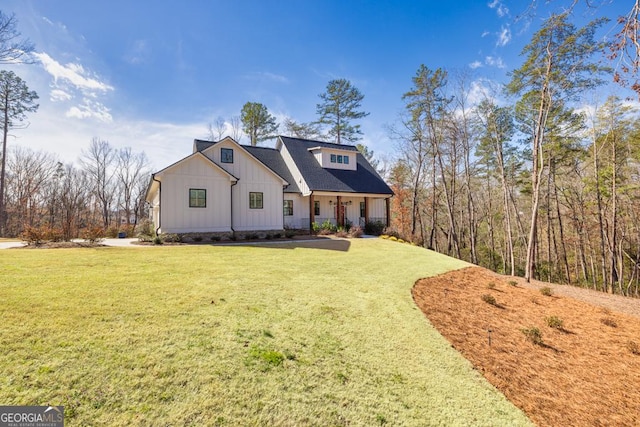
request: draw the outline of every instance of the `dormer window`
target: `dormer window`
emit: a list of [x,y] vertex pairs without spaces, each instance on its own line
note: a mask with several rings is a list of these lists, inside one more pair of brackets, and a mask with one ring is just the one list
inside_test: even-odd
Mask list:
[[342,147],[332,144],[328,144],[325,146],[320,146],[308,148],[308,151],[312,153],[318,163],[324,168],[331,169],[350,170],[357,171],[357,162],[349,159],[356,156],[356,151],[350,148]]

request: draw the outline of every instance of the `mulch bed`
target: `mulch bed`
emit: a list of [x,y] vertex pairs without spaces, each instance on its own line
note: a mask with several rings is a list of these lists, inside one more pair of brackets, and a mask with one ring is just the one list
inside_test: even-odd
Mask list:
[[[430,321],[463,356],[513,403],[524,411],[539,426],[640,426],[640,322],[640,318],[554,292],[552,296],[544,296],[539,290],[521,286],[517,280],[477,267],[471,267],[418,281],[412,291],[414,300]],[[537,327],[542,335],[542,344],[535,344],[528,340],[522,330]],[[547,319],[553,316],[562,321],[563,327],[559,329],[548,326]],[[495,299],[496,305],[485,302],[482,295],[490,295]]]

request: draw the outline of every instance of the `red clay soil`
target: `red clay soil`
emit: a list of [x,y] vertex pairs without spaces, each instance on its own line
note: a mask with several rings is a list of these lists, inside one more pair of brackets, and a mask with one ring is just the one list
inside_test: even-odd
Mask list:
[[[572,290],[572,297],[554,291],[552,296],[544,296],[540,291],[513,278],[499,275],[480,267],[471,267],[416,282],[412,292],[414,300],[430,321],[464,357],[513,403],[524,411],[539,426],[640,426],[640,316],[634,313],[634,308],[640,307],[640,300],[624,300],[631,309],[615,310],[616,304],[605,306],[596,300],[590,301],[591,295],[598,297],[593,291],[578,292]],[[542,344],[532,343],[521,330],[537,327],[542,335]],[[563,322],[563,328],[551,328],[546,320],[554,315]],[[483,295],[494,296],[497,306],[484,301]]]

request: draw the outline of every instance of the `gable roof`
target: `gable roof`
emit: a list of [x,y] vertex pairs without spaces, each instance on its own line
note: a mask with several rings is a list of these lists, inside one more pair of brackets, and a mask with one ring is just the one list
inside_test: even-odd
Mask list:
[[261,162],[290,184],[284,189],[284,193],[301,193],[301,191],[297,185],[290,171],[280,153],[278,150],[272,148],[252,146],[242,146]]
[[[253,158],[269,170],[273,174],[285,182],[289,186],[285,188],[285,192],[300,192],[283,160],[282,160],[280,155],[277,153],[282,161],[284,167],[278,164],[278,160],[274,158],[274,156],[266,154],[261,154],[256,150],[251,150],[254,148],[259,149],[263,147],[255,147],[243,145],[240,144],[230,137],[226,137],[221,140],[216,142],[206,141],[195,139],[194,142],[194,152],[198,152],[202,153],[215,145],[225,141],[231,142],[232,144],[245,151],[249,156]],[[272,149],[266,149],[270,150],[277,151]]]
[[[390,188],[355,146],[330,143],[289,137],[279,136],[279,140],[287,149],[311,191],[345,192],[393,195],[393,191]],[[323,168],[309,149],[317,147],[353,151],[356,156],[357,164],[356,170],[347,170]]]

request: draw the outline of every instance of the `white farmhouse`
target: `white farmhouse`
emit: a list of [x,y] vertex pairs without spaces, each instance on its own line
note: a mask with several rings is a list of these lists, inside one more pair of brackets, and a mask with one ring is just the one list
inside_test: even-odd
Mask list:
[[192,154],[153,174],[146,197],[151,208],[150,215],[158,233],[188,234],[193,233],[235,233],[280,231],[286,228],[310,230],[314,222],[319,224],[328,221],[341,227],[348,223],[363,226],[369,222],[379,221],[387,225],[389,221],[389,200],[393,192],[375,170],[354,146],[279,136],[275,148],[258,147],[241,145],[228,136],[217,142],[194,140]]

